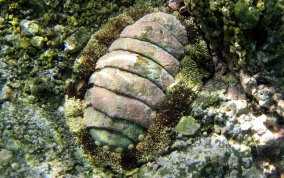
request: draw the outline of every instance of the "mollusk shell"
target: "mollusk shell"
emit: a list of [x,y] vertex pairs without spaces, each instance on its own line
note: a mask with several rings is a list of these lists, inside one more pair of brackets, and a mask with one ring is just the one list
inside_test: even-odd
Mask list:
[[143,140],[145,129],[149,127],[156,117],[156,112],[160,107],[165,97],[165,92],[174,81],[174,76],[184,52],[184,45],[188,42],[185,28],[174,16],[160,12],[146,15],[133,24],[125,28],[122,32],[119,39],[115,40],[109,48],[108,53],[100,58],[96,65],[96,69],[90,78],[89,83],[94,86],[86,92],[84,103],[84,121],[88,129],[91,136],[97,145],[102,147],[107,150],[120,152],[134,148],[136,143]]

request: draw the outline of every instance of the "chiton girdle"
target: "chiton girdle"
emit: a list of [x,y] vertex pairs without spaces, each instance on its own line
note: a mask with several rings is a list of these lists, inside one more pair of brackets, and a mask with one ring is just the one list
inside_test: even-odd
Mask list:
[[96,145],[101,146],[106,150],[120,152],[133,149],[137,143],[143,139],[145,131],[155,119],[157,110],[159,109],[165,97],[165,92],[174,82],[175,73],[184,52],[184,45],[188,43],[185,27],[172,15],[161,12],[156,12],[144,16],[133,24],[126,27],[122,32],[119,39],[115,40],[108,49],[108,53],[101,57],[96,64],[95,71],[90,78],[89,82],[92,86],[86,93],[84,101],[84,121],[88,129],[91,136],[95,141]]

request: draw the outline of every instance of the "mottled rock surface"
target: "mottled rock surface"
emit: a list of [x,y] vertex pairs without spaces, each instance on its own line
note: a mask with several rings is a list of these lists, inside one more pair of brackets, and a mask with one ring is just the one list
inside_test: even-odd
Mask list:
[[[281,177],[284,173],[283,149],[284,151],[283,130],[284,102],[283,95],[283,53],[284,45],[283,0],[259,0],[255,1],[239,0],[234,1],[184,0],[186,8],[182,16],[166,7],[165,0],[150,1],[132,0],[121,1],[87,0],[70,1],[52,0],[0,0],[0,177],[91,177],[126,176],[165,177],[169,175],[185,177],[208,177],[212,176],[227,177]],[[93,120],[86,123],[81,122],[83,115],[82,99],[88,85],[88,79],[94,71],[97,60],[106,53],[109,46],[120,34],[126,26],[134,23],[144,15],[154,11],[161,11],[173,14],[187,27],[188,35],[183,34],[184,29],[174,28],[170,25],[166,26],[181,44],[186,45],[185,50],[187,57],[182,61],[175,80],[175,87],[165,95],[178,99],[167,102],[172,108],[166,108],[158,124],[149,129],[149,135],[145,135],[146,143],[139,145],[141,153],[113,154],[96,147],[82,131],[87,125],[112,126],[113,121],[100,113],[92,113],[105,122]],[[192,135],[180,135],[173,129],[183,115],[193,117],[200,126]],[[147,17],[154,22],[165,22],[174,20],[166,17],[164,13],[160,12],[164,17]],[[136,126],[126,126],[132,129],[133,138],[139,137],[140,133]],[[123,121],[113,128],[128,132]],[[166,69],[172,76],[179,65]],[[114,136],[96,132],[106,137]],[[180,1],[171,0],[171,5]],[[188,102],[184,96],[190,96]],[[171,123],[164,126],[160,123]],[[188,37],[188,41],[184,39],[184,35]]]
[[208,177],[212,176],[223,177],[221,176],[230,177],[240,177],[245,176],[258,177],[262,177],[261,173],[257,171],[253,164],[252,159],[250,154],[247,150],[243,150],[239,148],[235,148],[229,144],[227,139],[223,136],[218,136],[214,135],[207,138],[203,138],[185,147],[181,147],[179,151],[172,151],[169,155],[158,158],[155,162],[142,166],[140,170],[137,174],[138,177]]

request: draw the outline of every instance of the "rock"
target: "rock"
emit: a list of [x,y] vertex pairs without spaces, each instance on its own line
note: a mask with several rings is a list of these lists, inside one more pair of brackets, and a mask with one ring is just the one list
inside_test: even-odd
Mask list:
[[277,112],[280,116],[284,117],[284,100],[279,100],[277,103]]
[[245,92],[251,94],[252,90],[253,89],[257,87],[257,82],[255,78],[253,77],[251,77],[242,70],[240,72],[240,78],[241,84]]
[[0,103],[4,102],[6,100],[11,99],[11,96],[12,98],[14,94],[15,94],[10,87],[6,84],[1,88],[0,93]]
[[[71,53],[72,53],[76,52],[82,48],[84,44],[88,41],[90,36],[91,36],[91,32],[84,28],[81,28],[70,36],[65,40],[64,41],[65,50]],[[60,31],[62,31],[61,29]]]
[[239,116],[240,115],[248,112],[249,111],[248,109],[247,102],[244,100],[231,100],[233,101],[229,101],[221,103],[220,108],[222,110],[228,112],[232,112],[232,116],[235,115]]
[[31,43],[34,47],[41,48],[43,47],[45,41],[44,37],[38,36],[34,36],[33,38],[32,36]]
[[175,129],[178,133],[186,136],[190,136],[195,135],[198,130],[199,130],[200,126],[200,124],[196,122],[196,121],[193,117],[189,116],[183,116],[180,120],[178,124],[176,125]]
[[258,102],[260,106],[265,107],[267,108],[273,104],[273,99],[272,97],[275,92],[275,90],[271,87],[267,87],[264,85],[260,85],[256,88],[252,89],[252,94],[256,99]]
[[228,99],[233,100],[239,99],[239,100],[247,98],[245,96],[245,95],[241,90],[239,86],[232,86],[230,87],[229,87],[227,92],[228,98]]
[[[228,141],[224,136],[219,136],[215,135],[207,138],[202,138],[182,151],[174,151],[167,155],[159,157],[157,161],[143,165],[137,174],[138,177],[187,177],[230,177],[236,174],[244,174],[249,175],[253,177],[258,177],[263,176],[258,172],[253,170],[255,169],[252,163],[251,155],[248,150],[240,150],[231,146]],[[242,158],[244,161],[243,163]]]
[[252,126],[252,130],[258,134],[258,135],[262,135],[267,131],[267,127],[263,124],[266,122],[267,117],[266,115],[262,115],[256,118],[251,122]]
[[5,149],[1,149],[0,154],[0,168],[4,168],[5,166],[9,165],[13,156],[13,153],[10,151]]
[[[35,177],[48,176],[54,177],[61,173],[75,168],[76,165],[81,165],[83,158],[79,159],[73,155],[77,148],[79,153],[76,153],[82,155],[82,151],[75,146],[70,134],[67,130],[63,116],[55,113],[48,112],[43,112],[43,108],[30,104],[18,102],[15,104],[6,100],[2,105],[0,112],[0,133],[1,137],[0,142],[1,147],[6,149],[0,149],[0,177],[17,177],[20,175]],[[86,171],[85,165],[81,167]],[[62,160],[58,159],[59,153]],[[62,138],[68,139],[68,141],[62,140]]]
[[36,35],[40,33],[42,29],[41,28],[41,27],[37,22],[33,21],[26,20],[22,20],[20,21],[20,25],[22,28],[22,32],[27,35]]

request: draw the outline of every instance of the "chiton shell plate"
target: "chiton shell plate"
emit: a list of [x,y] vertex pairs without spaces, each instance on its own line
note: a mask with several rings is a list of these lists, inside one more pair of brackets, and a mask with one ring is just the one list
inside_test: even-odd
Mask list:
[[152,124],[161,105],[165,98],[165,92],[174,82],[174,78],[176,70],[179,66],[179,60],[183,57],[184,49],[184,45],[188,43],[187,34],[184,26],[172,15],[161,12],[157,12],[146,15],[133,24],[125,28],[122,32],[119,39],[115,40],[108,49],[108,53],[101,57],[96,64],[95,72],[91,75],[89,82],[92,86],[86,93],[84,101],[84,122],[88,129],[91,136],[97,145],[102,147],[107,150],[120,152],[133,149],[137,143],[143,139],[145,130]]

